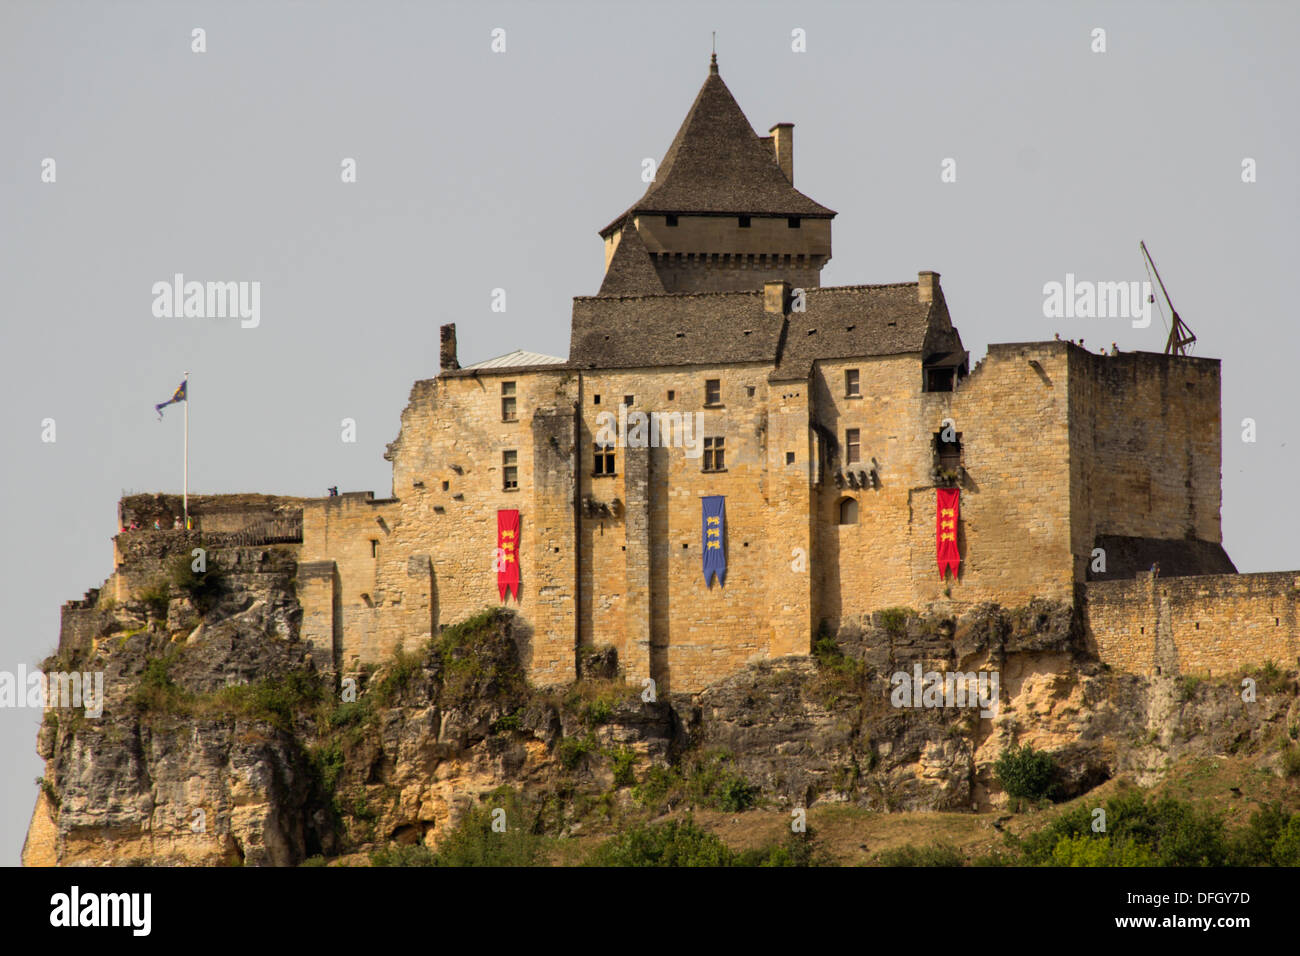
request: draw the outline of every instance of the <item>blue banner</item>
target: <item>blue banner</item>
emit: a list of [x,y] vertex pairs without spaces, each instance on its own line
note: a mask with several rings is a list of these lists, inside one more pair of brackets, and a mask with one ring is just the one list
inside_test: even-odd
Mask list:
[[702,535],[703,569],[706,582],[710,587],[714,578],[725,584],[726,562],[724,542],[725,520],[725,496],[708,496],[702,498]]

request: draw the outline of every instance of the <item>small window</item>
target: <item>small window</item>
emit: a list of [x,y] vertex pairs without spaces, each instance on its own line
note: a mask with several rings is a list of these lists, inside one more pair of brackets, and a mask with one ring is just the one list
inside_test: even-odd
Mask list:
[[860,397],[860,378],[858,369],[850,369],[845,371],[845,393],[846,397]]
[[665,218],[667,227],[674,227],[678,226],[678,216],[675,214],[667,214]]
[[593,397],[593,405],[600,405],[600,395],[596,393]]
[[742,215],[738,217],[739,227],[742,228],[750,228],[751,224],[751,217]]
[[720,379],[707,379],[705,385],[705,405],[717,405],[721,404],[720,397]]
[[593,473],[598,476],[615,474],[615,449],[613,445],[607,445],[596,443],[594,447],[594,466]]
[[787,451],[785,456],[785,460],[787,465],[795,463],[795,453],[792,451]]
[[445,480],[441,482],[441,488],[444,492],[449,490],[449,481]]
[[751,385],[746,387],[747,397],[753,398],[755,394],[756,387]]
[[667,391],[667,401],[675,401],[675,391],[671,389]]
[[508,382],[502,382],[501,389],[502,396],[501,400],[502,416],[502,421],[517,421],[516,384],[513,380]]
[[503,452],[503,490],[516,490],[518,486],[518,455],[517,450],[508,450]]
[[634,395],[625,395],[623,398],[623,404],[630,407],[634,404]]
[[787,222],[788,228],[795,229],[800,228],[801,224],[800,217],[788,217]]
[[846,432],[846,451],[845,458],[846,464],[855,464],[861,462],[860,445],[860,429],[848,429]]
[[849,525],[858,523],[859,504],[857,500],[850,497],[846,497],[840,501],[839,506],[838,523],[841,525]]
[[378,544],[378,539],[370,539],[371,549],[371,554],[372,558],[377,558]]
[[721,471],[725,469],[725,450],[723,437],[706,437],[704,441],[703,462],[703,471]]

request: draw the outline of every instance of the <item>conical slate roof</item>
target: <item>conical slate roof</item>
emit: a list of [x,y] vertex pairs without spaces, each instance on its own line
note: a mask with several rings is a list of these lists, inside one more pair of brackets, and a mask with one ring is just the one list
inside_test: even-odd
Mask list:
[[648,251],[630,217],[624,224],[618,244],[608,266],[598,295],[623,295],[664,294],[666,291],[652,263]]
[[828,218],[836,214],[795,189],[776,161],[769,138],[758,137],[717,71],[715,63],[657,170],[655,181],[636,204],[600,231],[605,236],[621,225],[628,216],[643,213],[701,213],[815,217]]

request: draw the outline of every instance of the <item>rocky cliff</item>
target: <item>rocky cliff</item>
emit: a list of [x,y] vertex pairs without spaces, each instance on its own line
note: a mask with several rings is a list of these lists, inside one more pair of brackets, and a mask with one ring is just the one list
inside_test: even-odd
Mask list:
[[[26,865],[292,865],[390,843],[434,845],[471,808],[508,785],[535,831],[562,837],[616,829],[621,821],[689,807],[790,809],[834,802],[884,812],[910,810],[988,811],[1006,804],[991,767],[1006,747],[1027,743],[1056,756],[1058,798],[1078,795],[1120,774],[1149,785],[1182,756],[1255,753],[1262,767],[1279,760],[1270,742],[1300,721],[1293,687],[1282,678],[1263,681],[1256,701],[1244,701],[1238,681],[1204,682],[1114,674],[1086,654],[1070,607],[1043,603],[1011,611],[987,605],[960,619],[891,610],[817,642],[815,655],[756,664],[699,694],[661,699],[622,683],[610,653],[587,652],[578,684],[549,692],[528,686],[520,666],[510,611],[494,608],[446,630],[427,646],[404,649],[390,663],[339,682],[322,675],[300,638],[292,549],[229,548],[211,552],[209,570],[196,575],[182,559],[159,560],[157,581],[120,605],[98,595],[44,669],[104,672],[106,704],[99,719],[70,709],[48,710],[37,745],[47,765],[23,856]],[[918,662],[925,671],[998,672],[997,715],[983,719],[975,707],[894,707],[895,673],[911,674]]]

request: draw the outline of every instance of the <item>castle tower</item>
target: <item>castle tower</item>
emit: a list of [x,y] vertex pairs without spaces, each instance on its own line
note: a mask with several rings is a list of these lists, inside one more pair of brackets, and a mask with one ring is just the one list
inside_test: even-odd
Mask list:
[[[819,287],[821,269],[831,257],[831,219],[837,214],[797,191],[793,184],[793,123],[777,123],[766,137],[757,135],[719,74],[715,53],[706,80],[658,168],[655,179],[640,200],[601,231],[605,244],[606,279],[600,295],[758,290],[767,282],[783,280],[803,289]],[[638,241],[624,245],[631,229]]]

